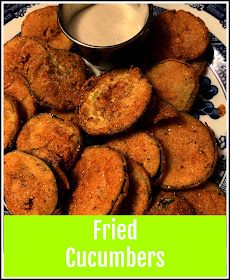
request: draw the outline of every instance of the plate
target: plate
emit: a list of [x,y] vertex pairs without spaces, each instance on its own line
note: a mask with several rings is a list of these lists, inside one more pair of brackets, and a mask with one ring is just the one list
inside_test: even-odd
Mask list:
[[[226,47],[225,45],[227,40],[226,19],[226,4],[169,4],[159,4],[153,6],[153,12],[155,16],[166,9],[181,9],[192,12],[195,15],[203,19],[210,31],[211,42],[214,52],[214,58],[206,72],[200,79],[200,89],[199,94],[192,112],[193,115],[204,123],[206,123],[214,131],[218,148],[218,163],[212,179],[226,192],[226,161],[227,151],[226,147],[227,125],[227,113],[222,113],[227,110],[226,93]],[[21,25],[26,15],[34,10],[47,6],[42,4],[4,4],[4,43],[20,33]],[[101,72],[91,65],[97,75]]]

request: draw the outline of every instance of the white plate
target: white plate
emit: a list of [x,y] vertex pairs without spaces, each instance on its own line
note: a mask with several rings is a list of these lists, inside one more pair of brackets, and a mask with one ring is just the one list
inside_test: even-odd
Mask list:
[[[193,114],[203,122],[205,122],[211,127],[215,134],[218,145],[219,159],[215,173],[213,178],[223,190],[226,190],[226,158],[227,154],[226,147],[227,125],[227,113],[222,116],[218,116],[218,112],[217,108],[221,105],[227,106],[226,97],[226,47],[225,45],[227,40],[226,19],[226,4],[219,5],[207,4],[157,4],[154,8],[154,14],[157,14],[161,12],[165,9],[181,9],[189,11],[203,19],[211,33],[211,41],[214,51],[214,58],[212,62],[209,66],[205,75],[201,77],[200,93],[193,111]],[[39,8],[47,6],[43,4],[4,4],[4,43],[11,39],[20,32],[22,22],[28,13]]]

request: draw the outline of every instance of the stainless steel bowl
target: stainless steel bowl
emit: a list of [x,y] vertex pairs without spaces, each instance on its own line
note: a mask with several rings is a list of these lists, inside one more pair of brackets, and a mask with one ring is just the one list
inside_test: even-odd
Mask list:
[[59,24],[62,30],[65,34],[74,44],[74,48],[86,59],[91,63],[95,65],[98,69],[103,70],[108,70],[114,68],[123,67],[134,64],[137,57],[140,56],[140,52],[143,52],[146,41],[148,37],[149,32],[153,17],[153,6],[150,4],[145,4],[148,5],[148,16],[145,24],[139,33],[138,32],[135,36],[128,40],[119,44],[110,46],[93,46],[79,41],[70,34],[69,29],[70,23],[73,17],[79,12],[94,4],[60,4],[58,11],[58,18]]

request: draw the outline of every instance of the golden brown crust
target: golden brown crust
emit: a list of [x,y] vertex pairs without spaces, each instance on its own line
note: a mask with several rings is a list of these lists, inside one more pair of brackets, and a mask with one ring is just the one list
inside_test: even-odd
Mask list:
[[151,206],[145,214],[148,215],[194,215],[195,213],[194,209],[193,208],[180,194],[176,192],[166,191],[159,191],[154,198]]
[[193,117],[185,113],[179,113],[178,117],[160,122],[152,127],[151,131],[161,144],[165,153],[166,163],[166,170],[164,175],[158,184],[160,184],[162,188],[169,189],[181,189],[194,187],[206,181],[213,173],[217,160],[217,148],[213,132],[201,122]]
[[145,211],[149,208],[151,199],[151,185],[150,180],[148,175],[142,166],[138,163],[130,159],[127,159],[128,166],[129,184],[129,189],[127,197],[124,199],[119,209],[118,210],[117,214],[122,214],[129,215],[127,214],[138,215],[143,215]]
[[22,36],[30,37],[34,37],[46,43],[50,46],[54,48],[60,49],[69,50],[73,44],[71,40],[66,37],[62,31],[58,23],[57,14],[58,6],[49,6],[44,8],[38,9],[28,14],[24,20],[22,24],[21,30]]
[[76,126],[80,125],[79,124],[78,115],[78,113],[73,111],[74,112],[62,112],[52,109],[50,112],[50,113],[59,117],[66,121],[68,121]]
[[162,99],[158,97],[156,101],[155,109],[154,112],[150,113],[150,111],[148,115],[147,114],[144,120],[144,124],[148,126],[149,125],[153,125],[157,123],[162,120],[176,117],[177,115],[178,117],[178,111],[170,104]]
[[119,205],[122,199],[126,196],[127,190],[127,182],[128,176],[126,172],[126,163],[123,157],[117,152],[109,148],[101,146],[92,146],[86,148],[82,154],[80,160],[78,161],[73,169],[72,174],[73,181],[77,185],[72,194],[68,210],[68,213],[72,215],[99,215],[113,214],[113,212]]
[[58,199],[58,192],[55,178],[52,172],[45,162],[34,156],[18,151],[14,151],[4,155],[4,196],[7,207],[11,214],[22,215],[45,215],[52,214],[56,207]]
[[22,112],[21,113],[23,120],[26,121],[28,120],[36,114],[37,110],[37,106],[36,101],[31,92],[28,81],[27,81],[26,77],[19,73],[20,72],[5,72],[4,75],[4,94],[12,96],[18,103]]
[[148,81],[144,78],[138,68],[131,68],[128,70],[116,70],[102,75],[98,77],[94,77],[88,80],[83,87],[81,104],[79,111],[79,124],[89,135],[109,135],[124,131],[133,125],[144,113],[150,101],[151,95],[151,86]]
[[78,127],[75,126],[66,121],[51,114],[45,113],[36,116],[28,121],[24,126],[19,134],[17,141],[17,149],[34,155],[40,158],[54,166],[57,165],[64,169],[64,170],[68,170],[75,161],[80,152],[82,145],[82,140],[81,133]]
[[55,211],[51,214],[54,215],[62,215],[63,212],[61,208],[57,208],[59,209],[55,209]]
[[194,71],[196,72],[198,76],[201,76],[206,71],[207,67],[207,62],[204,57],[200,57],[202,58],[199,58],[190,62],[189,62]]
[[23,74],[27,77],[27,72],[30,65],[34,63],[38,59],[42,60],[46,58],[47,56],[47,51],[44,45],[43,45],[39,42],[38,41],[31,38],[28,38],[18,35],[12,39],[5,44],[4,47],[4,72],[18,70],[19,72]]
[[41,105],[61,111],[72,111],[79,107],[81,86],[82,86],[86,79],[86,65],[79,55],[62,50],[53,49],[48,47],[47,52],[48,54],[45,58],[41,56],[29,67],[28,74],[30,85],[38,101]]
[[12,147],[15,142],[20,126],[21,119],[18,107],[18,105],[14,99],[12,97],[8,96],[4,96],[4,151],[8,150]]
[[62,194],[65,190],[69,190],[70,188],[70,184],[66,174],[65,173],[59,166],[60,165],[54,164],[52,165],[50,165],[50,167],[54,174],[56,178],[58,187]]
[[[125,198],[127,197],[129,189],[129,177],[127,172],[124,179],[124,183],[121,191],[117,198],[114,200],[112,208],[110,212],[108,213],[111,215],[117,215],[122,204]],[[125,170],[127,171],[126,168]],[[125,163],[126,165],[126,162]]]
[[183,197],[192,205],[196,212],[196,214],[203,215],[226,215],[226,195],[223,190],[220,189],[217,184],[210,182],[208,182],[197,188],[189,190],[184,190],[182,193]]
[[147,72],[146,76],[149,80],[153,87],[156,93],[159,97],[175,107],[179,111],[189,111],[193,104],[199,88],[198,79],[197,75],[194,71],[192,67],[188,64],[182,61],[172,59],[168,59],[160,62],[156,64]]
[[[23,123],[27,121],[18,138],[19,151],[7,163],[7,188],[8,202],[14,215],[24,210],[23,215],[46,214],[58,215],[63,214],[89,214],[174,215],[181,214],[222,215],[226,214],[226,197],[215,184],[207,182],[214,170],[217,160],[217,150],[214,133],[210,129],[188,115],[179,112],[188,112],[193,104],[198,90],[198,79],[205,71],[208,62],[212,61],[213,50],[210,44],[208,30],[203,21],[186,11],[166,11],[154,17],[152,36],[152,62],[155,63],[144,78],[139,68],[132,67],[128,70],[121,69],[105,73],[97,77],[92,77],[83,60],[76,54],[67,52],[73,44],[60,29],[57,19],[57,5],[35,10],[28,15],[21,26],[22,32],[4,45],[4,97],[11,100],[4,110],[4,145],[5,153],[16,148],[15,142]],[[85,149],[86,157],[82,157],[77,161],[82,145],[82,134],[86,139],[86,146],[109,143],[104,146],[93,146]],[[48,183],[48,195],[50,203],[42,200],[47,191],[40,190]],[[71,182],[70,169],[76,162]],[[37,110],[51,114],[36,115]],[[220,105],[220,114],[225,113],[224,106]],[[144,72],[148,69],[146,63],[142,61]],[[35,157],[42,158],[40,163],[34,161]],[[40,170],[44,170],[45,182],[43,180]],[[151,206],[151,199],[155,191],[156,195]],[[68,204],[71,193],[70,208]],[[33,189],[33,179],[36,183]],[[57,193],[51,197],[51,192]],[[25,185],[28,185],[24,194]]]
[[195,16],[191,13],[186,11],[181,10],[177,11],[173,10],[168,10],[161,13],[154,18],[152,34],[153,43],[152,44],[152,52],[155,60],[159,61],[170,58],[181,59],[187,61],[192,60],[199,57],[204,53],[208,46],[209,42],[209,33],[207,28],[204,22],[199,18]]
[[161,161],[161,149],[160,145],[156,139],[146,132],[135,132],[127,135],[121,136],[108,141],[106,145],[112,148],[117,150],[132,159],[141,164],[150,176],[152,177],[156,175],[160,167]]

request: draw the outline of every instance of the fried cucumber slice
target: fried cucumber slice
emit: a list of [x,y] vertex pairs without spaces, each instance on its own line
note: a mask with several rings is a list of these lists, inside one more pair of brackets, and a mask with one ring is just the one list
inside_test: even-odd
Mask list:
[[158,99],[157,110],[156,114],[154,115],[153,122],[155,123],[159,122],[159,121],[164,119],[173,118],[177,116],[178,114],[178,112],[172,105],[165,101],[161,99]]
[[15,142],[16,140],[17,135],[20,128],[21,119],[19,110],[18,105],[14,99],[12,97],[8,96],[4,96],[4,149],[5,151],[11,148]]
[[146,132],[136,132],[115,138],[107,142],[107,146],[117,150],[126,156],[132,159],[141,164],[146,171],[149,175],[151,177],[155,176],[161,166],[162,152],[161,147],[157,140],[148,133]]
[[91,135],[110,135],[127,130],[129,128],[143,115],[150,101],[152,91],[150,83],[142,75],[139,69],[133,67],[128,70],[115,70],[97,77],[93,77],[86,82],[83,87],[81,104],[79,110],[79,123],[83,130],[84,130]]
[[52,109],[50,112],[50,113],[59,117],[66,121],[68,121],[76,126],[80,125],[79,124],[78,115],[78,113],[73,111],[74,112],[62,112]]
[[56,207],[58,199],[58,191],[55,178],[51,170],[45,162],[36,157],[20,151],[12,151],[4,156],[4,196],[7,207],[11,214],[20,215],[47,215],[52,214]]
[[173,118],[177,116],[178,115],[178,111],[170,104],[162,99],[158,97],[156,101],[156,104],[153,112],[149,112],[145,117],[144,122],[145,125],[150,126],[148,125],[153,125],[164,119]]
[[159,97],[175,107],[179,111],[189,111],[192,106],[197,95],[199,86],[198,81],[198,76],[190,65],[182,61],[171,59],[162,61],[155,65],[147,72],[146,76],[149,80],[153,87],[156,93]]
[[206,182],[206,183],[199,187],[194,189],[188,190],[183,191],[182,194],[188,202],[192,205],[198,215],[226,215],[226,195],[223,190],[220,189],[217,184],[216,184],[212,182]]
[[82,137],[79,128],[66,121],[51,114],[47,113],[43,113],[34,117],[27,122],[23,127],[18,137],[17,142],[17,149],[28,153],[36,156],[42,159],[46,162],[51,164],[55,168],[56,165],[64,170],[68,170],[77,158],[80,152],[82,145]]
[[160,122],[151,128],[151,131],[161,144],[165,154],[166,168],[164,175],[159,182],[160,186],[165,189],[182,189],[194,187],[206,181],[213,173],[217,160],[217,147],[214,135],[210,128],[200,121],[185,113],[180,112],[178,117]]
[[37,112],[37,104],[35,99],[32,94],[30,89],[29,84],[25,76],[18,72],[7,72],[5,73],[4,74],[4,94],[12,96],[17,102],[20,106],[22,118],[26,121],[33,117]]
[[194,209],[193,208],[180,194],[181,193],[170,191],[166,191],[160,190],[155,196],[153,200],[153,202],[151,206],[145,214],[148,215],[194,215],[195,213]]
[[190,62],[189,62],[194,71],[197,73],[198,77],[202,75],[203,73],[204,75],[204,73],[207,68],[207,60],[206,62],[205,58],[201,57],[203,58],[199,58]]
[[173,10],[167,10],[154,17],[153,23],[152,34],[152,51],[155,61],[159,61],[170,58],[181,59],[187,61],[195,59],[199,57],[204,54],[208,46],[210,40],[209,37],[209,33],[208,29],[205,24],[200,18],[195,16],[191,13],[186,11],[180,10],[177,11]]
[[54,174],[56,178],[58,187],[62,195],[64,194],[65,190],[69,190],[70,188],[70,184],[67,176],[65,172],[60,168],[58,164],[51,164],[50,167]]
[[5,44],[4,47],[4,71],[7,72],[7,71],[11,72],[15,70],[16,70],[23,74],[27,77],[27,72],[30,65],[37,61],[38,57],[41,61],[42,60],[46,58],[48,54],[46,49],[44,45],[39,42],[38,41],[31,38],[23,37],[19,35],[18,35],[12,39]]
[[80,91],[82,86],[86,79],[86,65],[79,55],[67,51],[48,48],[47,50],[48,54],[45,58],[43,57],[38,58],[29,68],[28,73],[28,78],[32,89],[36,98],[41,105],[60,111],[73,111],[79,106],[80,100]]
[[150,179],[147,173],[143,167],[138,163],[130,159],[127,159],[128,166],[129,184],[129,189],[127,197],[125,198],[121,204],[120,208],[118,210],[117,214],[121,214],[128,215],[128,214],[135,215],[143,215],[145,211],[149,208],[151,200],[151,184]]
[[72,171],[72,177],[76,187],[73,192],[69,203],[68,212],[71,215],[103,215],[116,213],[122,201],[127,194],[128,188],[128,175],[126,171],[126,161],[119,153],[107,147],[99,146],[91,146],[84,149],[79,162],[78,160]]
[[22,24],[21,31],[22,36],[30,37],[34,37],[46,43],[50,46],[54,48],[68,50],[72,47],[73,44],[71,40],[66,37],[59,26],[57,16],[58,6],[50,6],[43,8],[39,9],[32,12],[27,15]]

